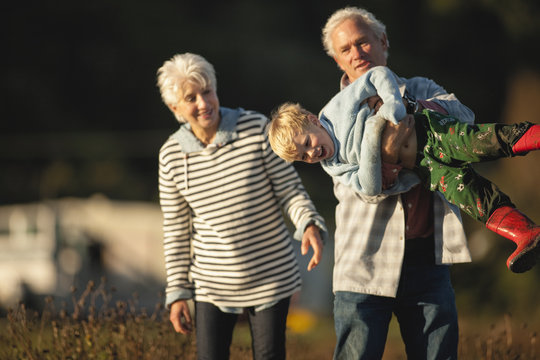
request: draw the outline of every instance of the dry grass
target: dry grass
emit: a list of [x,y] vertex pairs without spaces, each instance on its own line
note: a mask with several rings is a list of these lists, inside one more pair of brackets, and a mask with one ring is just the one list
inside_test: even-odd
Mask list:
[[[174,333],[168,319],[168,313],[159,302],[150,313],[138,306],[136,296],[129,300],[112,302],[111,290],[107,291],[104,279],[98,287],[91,283],[76,297],[77,290],[73,288],[71,303],[56,306],[52,298],[46,298],[43,311],[39,312],[27,309],[22,303],[8,312],[7,319],[0,319],[0,359],[137,359],[196,359],[196,345],[194,336],[184,336]],[[536,331],[524,323],[517,325],[509,314],[487,326],[467,319],[460,319],[461,332],[459,359],[483,359],[487,360],[504,359],[536,359],[539,352]],[[331,359],[335,340],[331,318],[316,318],[300,324],[291,322],[287,336],[287,358],[294,360],[318,360]],[[231,349],[231,360],[251,359],[250,337],[247,323],[240,321],[235,332]],[[384,360],[406,359],[397,327],[394,320],[389,336]],[[301,315],[294,321],[303,321]]]

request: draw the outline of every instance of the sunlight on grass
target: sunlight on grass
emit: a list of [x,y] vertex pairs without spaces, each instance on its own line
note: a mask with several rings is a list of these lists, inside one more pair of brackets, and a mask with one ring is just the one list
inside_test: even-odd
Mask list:
[[[136,295],[126,301],[112,301],[113,288],[107,289],[104,278],[98,287],[91,281],[79,295],[73,288],[71,303],[63,302],[59,307],[51,296],[46,299],[40,312],[26,308],[22,303],[10,310],[0,322],[0,359],[187,359],[196,359],[195,337],[176,334],[168,320],[168,312],[162,305],[162,299],[150,312],[138,306]],[[529,323],[506,314],[494,319],[469,317],[460,318],[460,330],[459,359],[535,359],[539,353],[536,329],[539,322]],[[331,359],[335,342],[333,319],[328,316],[319,316],[304,309],[292,307],[288,321],[287,336],[287,358],[295,360],[318,360]],[[231,348],[231,360],[251,359],[251,338],[247,319],[241,316],[236,327]],[[397,323],[394,317],[390,326],[384,360],[407,359]]]

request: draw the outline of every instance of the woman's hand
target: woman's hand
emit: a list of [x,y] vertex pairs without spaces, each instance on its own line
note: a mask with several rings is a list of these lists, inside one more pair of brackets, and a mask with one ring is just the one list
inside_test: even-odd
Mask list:
[[310,271],[318,265],[322,257],[323,244],[322,242],[319,228],[315,224],[311,224],[306,227],[301,244],[301,251],[302,255],[306,255],[308,252],[310,244],[314,253],[308,265],[307,270]]
[[175,331],[181,333],[185,335],[191,333],[192,329],[192,321],[190,313],[188,304],[186,300],[178,300],[171,305],[170,310],[170,316],[169,318],[174,327]]

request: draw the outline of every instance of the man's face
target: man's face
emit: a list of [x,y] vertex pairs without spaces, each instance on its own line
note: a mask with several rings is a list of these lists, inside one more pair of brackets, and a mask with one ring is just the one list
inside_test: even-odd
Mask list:
[[334,59],[342,70],[346,73],[351,82],[355,80],[362,75],[369,69],[375,66],[386,66],[386,60],[385,52],[388,47],[385,34],[380,40],[370,27],[361,20],[355,20],[349,19],[344,21],[336,27],[331,36],[333,43],[333,49],[335,54]]
[[331,158],[334,154],[334,144],[332,139],[324,127],[320,123],[319,119],[313,113],[310,117],[311,122],[312,122],[307,130],[294,136],[293,142],[296,147],[297,153],[295,160],[298,161],[302,161],[308,163],[317,163],[323,160]]

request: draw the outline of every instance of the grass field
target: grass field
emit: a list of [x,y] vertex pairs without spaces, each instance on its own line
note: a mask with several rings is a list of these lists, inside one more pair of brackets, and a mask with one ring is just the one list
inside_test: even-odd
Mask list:
[[[63,304],[58,308],[52,298],[47,298],[42,312],[29,310],[22,304],[8,312],[5,318],[0,318],[0,360],[25,359],[184,359],[196,359],[195,352],[196,346],[194,336],[184,336],[174,333],[168,319],[168,313],[159,303],[151,312],[138,307],[136,297],[126,302],[120,301],[112,303],[110,295],[101,286],[95,287],[91,282],[79,297],[73,296],[72,304]],[[538,323],[529,324],[506,315],[493,319],[466,317],[460,319],[460,334],[459,359],[535,359],[540,350],[536,340]],[[331,359],[335,340],[332,317],[316,315],[302,309],[292,308],[288,320],[287,343],[287,358],[291,360],[321,360]],[[246,321],[241,318],[235,330],[231,352],[231,360],[251,359],[249,328]],[[383,360],[406,359],[397,324],[394,318],[391,325]]]

